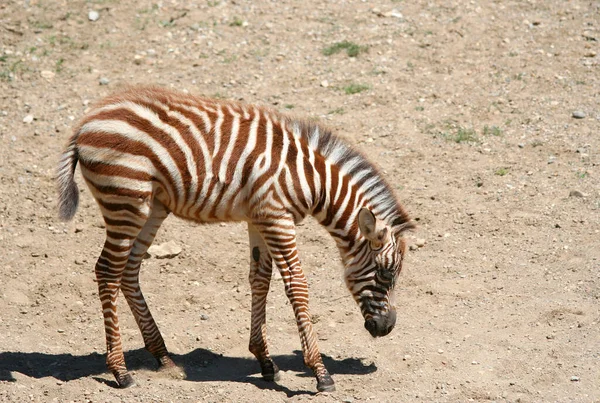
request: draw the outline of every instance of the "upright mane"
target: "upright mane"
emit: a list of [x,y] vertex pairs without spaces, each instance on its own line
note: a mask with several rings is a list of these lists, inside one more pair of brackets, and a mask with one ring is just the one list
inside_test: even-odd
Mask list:
[[378,170],[365,156],[347,144],[344,140],[332,133],[330,129],[311,121],[288,118],[287,125],[292,128],[294,135],[304,140],[313,151],[321,155],[332,164],[337,166],[342,172],[351,176],[356,180],[356,184],[363,189],[367,201],[375,214],[389,224],[394,230],[399,232],[414,228],[414,224],[410,219],[391,189]]

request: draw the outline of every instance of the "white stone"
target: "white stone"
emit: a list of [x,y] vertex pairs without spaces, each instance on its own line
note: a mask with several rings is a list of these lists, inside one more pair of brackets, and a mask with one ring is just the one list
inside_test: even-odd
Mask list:
[[99,13],[96,11],[94,10],[90,10],[88,14],[88,19],[91,21],[97,21],[99,18]]
[[41,77],[48,80],[52,80],[55,76],[56,74],[52,71],[46,70],[44,70],[40,72]]
[[160,259],[169,259],[177,256],[182,252],[182,248],[175,243],[175,241],[171,241],[158,245],[152,245],[148,250],[148,254],[155,258]]

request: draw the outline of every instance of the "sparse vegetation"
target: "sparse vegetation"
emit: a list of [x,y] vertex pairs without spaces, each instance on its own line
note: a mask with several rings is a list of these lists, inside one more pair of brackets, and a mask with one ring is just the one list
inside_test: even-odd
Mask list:
[[452,140],[456,142],[456,143],[471,142],[477,142],[479,141],[476,134],[475,130],[469,128],[459,127],[458,127]]
[[431,132],[434,136],[438,136],[443,138],[448,141],[458,143],[476,143],[480,141],[474,129],[461,126],[452,121],[447,121],[445,124],[445,129],[440,131],[441,130],[435,131],[435,125],[427,125],[427,131]]
[[496,175],[500,176],[504,176],[508,174],[509,170],[508,168],[502,167],[500,168],[499,168],[493,173]]
[[232,26],[239,27],[243,26],[243,20],[236,16],[235,16],[233,20],[229,25]]
[[340,107],[329,111],[328,114],[338,114],[342,115],[346,113],[345,112],[344,108]]
[[497,126],[493,125],[491,126],[485,125],[483,129],[483,134],[486,135],[499,136],[503,135],[503,132],[501,128]]
[[338,42],[324,49],[323,49],[322,53],[326,56],[328,56],[339,53],[344,49],[349,57],[357,57],[361,53],[366,52],[368,48],[367,46],[362,46],[350,41],[341,41],[343,42]]
[[59,73],[61,72],[63,68],[64,58],[60,58],[56,61],[55,66],[55,70],[58,74]]
[[345,94],[350,95],[362,92],[369,89],[371,87],[370,86],[362,84],[352,83],[343,88],[345,93]]

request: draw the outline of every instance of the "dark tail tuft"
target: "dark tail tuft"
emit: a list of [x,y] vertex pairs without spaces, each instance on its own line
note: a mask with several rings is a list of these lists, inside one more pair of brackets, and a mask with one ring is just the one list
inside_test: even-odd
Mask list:
[[71,139],[66,149],[63,153],[59,164],[56,177],[59,196],[58,205],[60,219],[66,221],[71,220],[75,214],[79,203],[79,193],[77,185],[74,179],[74,174],[78,159],[78,152],[76,144],[77,133]]

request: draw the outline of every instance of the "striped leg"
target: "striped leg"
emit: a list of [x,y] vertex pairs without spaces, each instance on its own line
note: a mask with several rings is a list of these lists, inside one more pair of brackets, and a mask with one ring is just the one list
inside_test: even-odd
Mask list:
[[[107,238],[95,269],[100,299],[103,311],[107,349],[107,367],[114,375],[120,387],[127,387],[135,385],[133,377],[128,373],[125,363],[120,334],[117,310],[117,298],[121,284],[122,276],[128,262],[129,256],[135,240],[148,216],[149,208],[145,203],[139,206],[131,206],[126,210],[118,210],[124,204],[100,202],[106,225]],[[137,211],[134,214],[131,210]]]
[[263,378],[268,381],[276,381],[280,378],[279,369],[269,355],[266,336],[266,305],[272,272],[272,259],[263,240],[258,232],[252,224],[248,224],[250,252],[250,270],[249,279],[252,295],[251,324],[251,329],[249,345],[249,349],[259,361]]
[[161,371],[166,371],[171,377],[182,378],[186,376],[183,372],[172,360],[169,356],[162,336],[153,318],[142,293],[139,282],[139,275],[141,262],[147,250],[152,243],[161,224],[167,217],[169,212],[160,201],[155,200],[149,218],[134,242],[121,282],[121,289],[129,305],[143,337],[145,347],[157,360]]
[[335,391],[334,383],[323,363],[317,343],[317,339],[311,321],[308,305],[308,288],[306,279],[301,267],[296,247],[295,226],[293,220],[287,220],[280,218],[271,222],[262,221],[254,224],[256,228],[263,238],[276,266],[281,273],[287,295],[294,311],[301,341],[305,365],[312,369],[317,380],[317,390],[322,391]]

